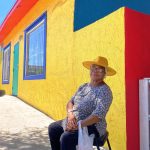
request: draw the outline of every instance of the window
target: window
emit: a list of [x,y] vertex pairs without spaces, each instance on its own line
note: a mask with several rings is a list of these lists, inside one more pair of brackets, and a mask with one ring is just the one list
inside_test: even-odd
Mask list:
[[5,84],[9,84],[10,72],[10,52],[11,46],[9,43],[8,46],[5,47],[3,53],[3,69],[2,73],[3,71],[2,76],[2,83]]
[[24,79],[27,80],[44,79],[45,79],[46,69],[46,30],[47,26],[46,24],[47,20],[47,16],[45,12],[41,17],[40,17],[28,27],[25,31],[25,49],[24,66]]

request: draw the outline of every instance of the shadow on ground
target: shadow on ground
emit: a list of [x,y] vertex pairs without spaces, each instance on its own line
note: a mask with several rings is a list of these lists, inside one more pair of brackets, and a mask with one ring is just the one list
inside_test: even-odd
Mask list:
[[50,150],[49,141],[48,136],[47,129],[30,128],[25,130],[24,130],[20,133],[11,133],[4,131],[0,131],[0,150]]

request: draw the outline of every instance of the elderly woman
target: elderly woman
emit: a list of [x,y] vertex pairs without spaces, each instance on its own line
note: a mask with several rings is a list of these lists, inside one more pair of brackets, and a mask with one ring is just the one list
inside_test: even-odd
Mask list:
[[76,150],[76,146],[78,143],[78,126],[77,122],[81,119],[81,127],[83,127],[87,126],[89,134],[95,133],[93,134],[97,135],[102,136],[105,134],[107,125],[105,118],[110,106],[112,102],[112,93],[110,88],[104,81],[105,76],[111,76],[116,74],[116,71],[108,66],[108,62],[106,58],[104,57],[99,56],[98,58],[93,61],[87,61],[83,62],[83,66],[90,70],[90,82],[85,84],[81,85],[75,94],[67,104],[67,117],[63,120],[57,121],[49,125],[49,134],[50,142],[52,150]]

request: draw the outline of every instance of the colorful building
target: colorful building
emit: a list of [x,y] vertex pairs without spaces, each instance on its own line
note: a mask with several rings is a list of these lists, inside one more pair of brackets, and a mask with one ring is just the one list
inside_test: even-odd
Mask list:
[[117,75],[105,79],[112,89],[113,93],[113,101],[107,117],[109,136],[110,142],[113,150],[139,150],[139,101],[138,82],[140,78],[146,77],[150,77],[150,63],[149,59],[150,55],[150,15],[149,9],[150,4],[146,4],[140,1],[138,3],[132,2],[123,3],[121,0],[117,2],[100,2],[98,5],[96,0],[50,0],[18,0],[7,16],[0,28],[0,43],[1,47],[0,58],[0,90],[5,90],[7,94],[14,95],[48,115],[56,120],[64,118],[66,115],[65,106],[80,84],[89,81],[89,72],[81,65],[82,61],[92,59],[99,55],[107,57],[112,67],[116,69]]

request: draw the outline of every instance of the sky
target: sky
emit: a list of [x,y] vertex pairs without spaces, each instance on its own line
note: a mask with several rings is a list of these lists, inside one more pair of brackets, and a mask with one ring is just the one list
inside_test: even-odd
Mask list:
[[5,18],[16,2],[18,0],[0,0],[0,26],[2,24]]

